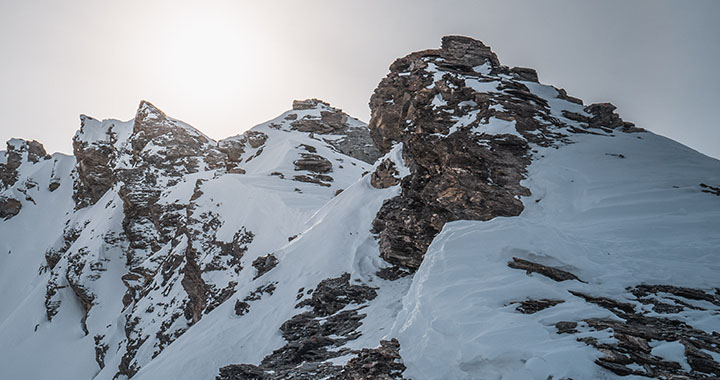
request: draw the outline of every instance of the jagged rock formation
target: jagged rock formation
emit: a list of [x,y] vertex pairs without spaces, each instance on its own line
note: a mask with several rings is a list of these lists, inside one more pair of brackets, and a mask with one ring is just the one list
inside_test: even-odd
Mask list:
[[[466,37],[451,36],[443,38],[441,49],[416,52],[395,61],[390,67],[390,72],[381,82],[369,101],[372,113],[370,128],[373,139],[382,152],[386,152],[397,142],[403,142],[403,157],[412,174],[402,180],[402,194],[386,203],[378,214],[373,229],[379,236],[381,253],[384,259],[395,265],[412,271],[418,268],[430,243],[447,222],[461,219],[472,220],[488,220],[498,216],[514,216],[522,212],[523,206],[518,197],[530,195],[528,189],[520,184],[530,160],[530,144],[545,146],[562,143],[569,133],[595,133],[594,129],[610,133],[616,128],[633,126],[622,121],[611,104],[596,104],[583,108],[579,99],[568,97],[565,91],[539,85],[535,70],[525,68],[510,68],[501,65],[495,53],[481,42]],[[563,102],[553,109],[550,104]],[[388,184],[374,184],[381,188]]]
[[[363,379],[402,379],[403,366],[399,354],[399,345],[397,341],[381,341],[379,348],[352,350],[342,347],[349,341],[356,339],[361,335],[358,329],[366,315],[359,312],[364,306],[343,310],[350,304],[362,305],[375,298],[377,294],[374,289],[363,285],[353,285],[349,283],[350,275],[346,273],[339,277],[322,280],[312,292],[312,297],[297,303],[296,308],[308,306],[311,310],[295,315],[281,326],[280,330],[287,344],[265,357],[259,366],[248,364],[234,364],[221,368],[216,380],[278,379],[311,379],[324,378],[340,380]],[[334,365],[328,360],[345,355],[355,356],[344,365]]]

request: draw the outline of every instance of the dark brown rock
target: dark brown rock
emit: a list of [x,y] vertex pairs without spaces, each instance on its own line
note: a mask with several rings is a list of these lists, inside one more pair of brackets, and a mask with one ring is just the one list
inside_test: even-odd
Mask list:
[[268,136],[264,133],[257,131],[252,131],[252,130],[247,132],[247,136],[248,144],[253,148],[257,148],[263,145],[267,140]]
[[318,135],[330,134],[343,136],[342,138],[324,139],[324,141],[340,152],[368,163],[372,163],[381,156],[371,137],[368,128],[360,126],[351,126],[350,117],[339,109],[332,107],[327,103],[317,99],[302,100],[293,101],[293,110],[320,109],[320,117],[307,115],[300,119],[294,114],[288,115],[288,120],[292,120],[291,129]]
[[[312,298],[300,302],[297,307],[311,306],[311,310],[297,314],[280,326],[280,331],[287,344],[265,357],[259,366],[244,364],[237,364],[226,366],[220,369],[219,380],[253,379],[278,380],[294,379],[299,380],[332,379],[402,379],[401,373],[405,368],[401,361],[399,353],[399,344],[396,340],[382,341],[379,348],[354,351],[341,347],[347,342],[355,339],[360,336],[359,328],[365,315],[358,312],[365,306],[342,311],[349,304],[362,304],[376,297],[375,290],[365,285],[351,285],[349,281],[350,276],[346,273],[339,277],[326,279],[320,282],[315,290],[307,292],[313,294]],[[357,355],[344,366],[334,365],[327,360],[347,354]],[[236,303],[236,313],[241,314],[247,311],[246,303]],[[300,289],[298,296],[302,298],[304,289]]]
[[570,280],[576,280],[582,282],[578,277],[569,272],[557,268],[546,266],[525,260],[513,257],[513,261],[509,262],[508,266],[512,268],[525,270],[529,274],[535,272],[559,282]]
[[720,187],[716,187],[701,183],[700,186],[703,189],[700,191],[707,193],[713,194],[719,196],[720,196]]
[[244,301],[237,300],[234,306],[234,310],[236,315],[241,316],[245,314],[250,310],[250,304]]
[[312,183],[320,185],[326,187],[332,186],[328,183],[334,179],[332,177],[324,175],[320,175],[314,174],[316,175],[299,175],[293,176],[293,180],[300,182]]
[[0,189],[9,187],[14,185],[18,179],[18,174],[17,170],[22,164],[25,156],[28,163],[36,163],[42,160],[51,158],[46,152],[42,144],[34,140],[30,141],[19,139],[12,139],[7,142],[7,149],[5,153],[6,157],[6,163],[0,163]]
[[555,324],[558,334],[572,333],[576,333],[577,322],[567,321],[560,321]]
[[384,159],[378,166],[376,170],[372,173],[371,178],[371,183],[373,187],[381,189],[387,188],[396,185],[400,182],[399,173],[395,166],[394,162],[388,159]]
[[514,67],[510,69],[510,72],[520,80],[534,82],[538,82],[538,76],[536,70],[531,68],[519,67]]
[[311,299],[303,301],[296,307],[311,306],[316,314],[322,316],[330,315],[342,309],[347,305],[352,303],[361,304],[369,300],[374,299],[377,295],[374,289],[363,285],[354,285],[349,283],[350,275],[346,273],[339,277],[328,279],[321,281],[312,295]]
[[[481,76],[473,70],[476,66],[489,63],[492,70],[503,70],[493,52],[481,42],[466,37],[450,36],[443,38],[442,49],[421,51],[396,60],[390,67],[390,74],[382,80],[371,98],[370,134],[382,153],[387,153],[395,142],[403,142],[402,156],[411,173],[401,181],[401,195],[385,202],[373,223],[373,232],[377,234],[382,257],[393,265],[413,270],[419,266],[430,243],[447,222],[461,219],[488,220],[498,216],[516,216],[524,209],[518,195],[529,195],[529,191],[520,184],[529,161],[529,148],[526,141],[511,135],[481,135],[466,129],[458,129],[448,134],[458,118],[468,112],[461,104],[473,104],[479,120],[493,115],[488,94],[479,93],[467,86],[464,80],[444,74],[441,80],[434,82],[436,74],[428,72],[431,62],[438,70],[470,76]],[[517,94],[524,97],[516,102],[523,104],[538,101],[522,84],[517,85]],[[432,103],[439,95],[447,106],[437,107]],[[382,184],[380,173],[376,173],[374,184],[384,186],[394,181]],[[523,120],[533,123],[534,113],[528,113]],[[478,121],[473,126],[483,126]],[[507,109],[515,109],[508,103]],[[504,118],[516,118],[513,114]]]
[[255,280],[272,269],[277,266],[278,262],[277,258],[272,254],[268,254],[257,258],[252,262],[252,266],[257,270],[257,273],[254,278]]
[[22,203],[19,201],[13,198],[4,197],[0,197],[0,218],[7,220],[17,215],[20,211],[22,207]]
[[[647,315],[646,311],[638,310],[632,305],[626,302],[604,297],[593,296],[575,291],[570,292],[575,295],[612,312],[617,318],[593,318],[583,320],[591,329],[597,331],[611,330],[614,342],[601,343],[593,338],[579,338],[578,340],[596,348],[604,355],[595,361],[596,364],[620,376],[633,375],[662,379],[713,379],[720,376],[720,364],[710,355],[702,350],[720,354],[720,336],[716,333],[709,334],[702,330],[696,329],[676,317],[668,318]],[[698,289],[686,288],[667,285],[639,285],[628,290],[640,303],[652,297],[662,305],[669,305],[659,300],[671,299],[682,302],[680,298],[706,301],[714,305],[718,295]],[[652,354],[651,342],[680,342],[685,348],[685,358],[692,369],[688,372],[677,362],[669,361]],[[575,322],[559,322],[556,326],[559,333],[576,333]]]
[[563,300],[543,299],[534,300],[530,298],[529,300],[521,301],[517,307],[516,310],[524,314],[532,314],[554,306],[564,302]]
[[328,160],[320,155],[307,153],[301,153],[301,159],[294,161],[295,170],[304,170],[313,172],[318,173],[327,173],[332,171],[332,163]]

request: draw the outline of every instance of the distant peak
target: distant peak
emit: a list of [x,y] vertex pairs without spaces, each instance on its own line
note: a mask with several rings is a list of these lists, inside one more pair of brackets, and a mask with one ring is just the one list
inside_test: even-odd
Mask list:
[[313,98],[312,99],[298,100],[293,100],[292,107],[293,110],[303,110],[314,109],[321,105],[327,107],[331,107],[329,103],[319,99]]
[[[7,154],[17,154],[19,155],[25,152],[29,153],[27,159],[32,162],[37,162],[41,159],[47,159],[49,156],[41,143],[36,140],[28,140],[17,138],[12,138],[6,142]],[[21,156],[17,156],[18,161]]]
[[148,101],[144,100],[141,100],[138,109],[136,113],[136,120],[150,119],[155,118],[167,118],[166,114],[161,110]]

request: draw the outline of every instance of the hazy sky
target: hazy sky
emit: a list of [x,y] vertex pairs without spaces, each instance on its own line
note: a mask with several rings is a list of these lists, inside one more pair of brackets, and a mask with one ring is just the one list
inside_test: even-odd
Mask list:
[[480,39],[493,48],[504,65],[534,67],[542,82],[562,87],[586,102],[612,101],[625,120],[684,143],[708,155],[720,158],[720,124],[716,115],[720,97],[720,1],[661,1],[657,0],[547,1],[338,1],[150,1],[0,0],[0,141],[15,137],[40,140],[49,151],[71,152],[71,139],[79,124],[78,114],[84,113],[97,118],[132,119],[140,99],[148,99],[171,116],[186,121],[216,139],[237,134],[290,108],[292,99],[319,97],[367,122],[369,97],[394,59],[420,49],[439,47],[441,35],[460,34]]

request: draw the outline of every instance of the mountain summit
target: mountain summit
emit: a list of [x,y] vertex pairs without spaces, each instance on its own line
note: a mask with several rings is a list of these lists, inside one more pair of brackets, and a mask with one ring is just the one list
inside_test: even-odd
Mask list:
[[587,105],[564,90],[540,83],[534,69],[503,66],[494,52],[480,41],[460,36],[446,36],[439,49],[417,51],[395,61],[370,98],[371,120],[367,125],[319,99],[296,100],[286,112],[239,135],[216,141],[143,100],[132,121],[99,120],[83,115],[73,142],[73,156],[47,154],[39,142],[12,139],[0,156],[0,332],[0,379],[139,379],[512,379],[715,378],[720,376],[720,268],[717,248],[720,244],[720,162],[622,120],[611,103]]

